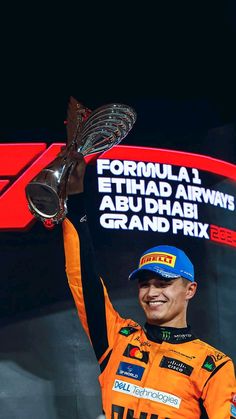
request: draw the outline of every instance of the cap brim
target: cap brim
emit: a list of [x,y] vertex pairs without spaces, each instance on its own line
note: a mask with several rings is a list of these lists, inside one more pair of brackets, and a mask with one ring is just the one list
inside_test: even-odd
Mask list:
[[153,274],[153,276],[161,277],[163,279],[167,281],[178,278],[181,276],[172,272],[168,272],[167,270],[162,270],[164,269],[159,268],[155,265],[156,266],[146,266],[142,268],[139,268],[135,270],[129,275],[128,279],[131,280],[142,279],[143,276],[145,272],[148,272]]

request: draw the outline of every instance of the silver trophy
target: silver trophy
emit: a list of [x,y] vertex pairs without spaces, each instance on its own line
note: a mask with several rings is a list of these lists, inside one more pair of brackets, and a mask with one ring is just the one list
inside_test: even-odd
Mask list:
[[71,97],[68,108],[67,119],[67,145],[65,150],[36,176],[26,187],[26,196],[31,213],[45,224],[57,224],[63,221],[67,213],[67,185],[69,177],[75,166],[75,161],[70,157],[72,152],[77,151],[86,156],[94,153],[103,152],[120,143],[127,135],[132,128],[136,120],[136,112],[131,107],[124,104],[113,103],[102,106],[92,111],[84,107],[75,99]]

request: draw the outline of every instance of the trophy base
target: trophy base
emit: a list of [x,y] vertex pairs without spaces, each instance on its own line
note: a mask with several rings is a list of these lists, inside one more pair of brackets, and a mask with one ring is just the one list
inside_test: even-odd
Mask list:
[[56,192],[53,188],[48,185],[37,182],[34,182],[27,185],[26,189],[26,193],[29,205],[30,210],[37,218],[44,219],[55,218],[60,210],[60,203],[59,198]]

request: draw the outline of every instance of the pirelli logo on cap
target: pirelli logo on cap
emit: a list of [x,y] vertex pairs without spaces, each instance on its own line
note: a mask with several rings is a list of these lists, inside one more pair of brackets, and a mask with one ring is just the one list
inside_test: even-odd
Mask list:
[[157,263],[173,267],[175,266],[176,258],[176,256],[168,253],[158,252],[154,252],[152,253],[146,254],[142,257],[140,261],[139,268],[147,264],[156,263]]

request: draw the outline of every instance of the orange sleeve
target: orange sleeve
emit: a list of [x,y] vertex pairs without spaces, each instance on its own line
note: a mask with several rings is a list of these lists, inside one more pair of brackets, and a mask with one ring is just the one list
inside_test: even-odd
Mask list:
[[63,223],[63,234],[65,254],[66,272],[70,289],[71,290],[81,323],[93,347],[98,360],[102,361],[107,352],[112,348],[117,330],[124,321],[115,310],[111,303],[106,289],[96,270],[95,258],[86,222],[82,222],[76,229],[69,219],[65,219]]
[[233,415],[234,409],[231,407],[233,406],[231,402],[232,396],[236,391],[235,374],[233,362],[229,359],[223,362],[211,375],[207,381],[203,390],[202,398],[203,400],[203,404],[210,419],[228,419],[236,417]]

